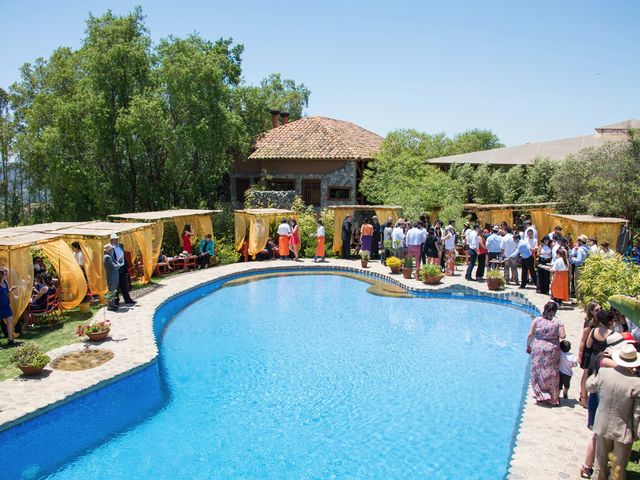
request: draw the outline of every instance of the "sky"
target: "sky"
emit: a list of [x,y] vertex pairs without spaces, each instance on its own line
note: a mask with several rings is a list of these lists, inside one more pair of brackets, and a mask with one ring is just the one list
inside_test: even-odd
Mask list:
[[33,0],[26,2],[0,0],[0,87],[5,88],[19,79],[19,66],[40,57],[48,57],[58,46],[81,47],[88,13],[99,16],[108,9],[122,15],[141,5],[154,43],[170,35],[183,36],[195,32],[210,40],[230,37],[245,47],[242,59],[244,81],[253,85],[273,72],[305,84],[312,91],[307,114],[347,120],[382,135],[399,128],[452,135],[473,128],[489,128],[508,146],[596,133],[593,128],[640,116],[640,2],[633,0],[493,1],[425,1],[335,0],[286,2],[266,1],[164,1]]

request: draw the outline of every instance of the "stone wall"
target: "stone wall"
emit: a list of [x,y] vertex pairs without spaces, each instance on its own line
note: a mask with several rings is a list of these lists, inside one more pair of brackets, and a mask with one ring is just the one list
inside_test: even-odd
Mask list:
[[[356,161],[348,161],[345,166],[332,172],[321,174],[315,174],[295,173],[291,174],[283,173],[279,173],[271,175],[274,179],[291,179],[295,180],[295,190],[296,194],[301,196],[302,192],[302,180],[315,179],[321,181],[321,208],[328,206],[356,204]],[[230,176],[230,196],[233,203],[236,197],[236,178],[250,178],[252,184],[258,181],[262,175],[240,173],[232,173]],[[329,200],[329,187],[348,187],[350,191],[349,199]],[[237,208],[243,208],[235,202]],[[299,160],[302,161],[313,161],[311,160]]]
[[296,191],[254,191],[251,195],[250,204],[244,206],[247,208],[267,208],[290,209],[295,199],[296,195]]

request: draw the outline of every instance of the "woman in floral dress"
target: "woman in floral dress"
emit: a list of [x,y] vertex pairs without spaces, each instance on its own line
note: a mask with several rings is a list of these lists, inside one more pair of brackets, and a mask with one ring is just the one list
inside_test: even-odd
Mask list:
[[559,341],[566,337],[564,326],[560,321],[555,318],[558,307],[556,302],[548,302],[545,306],[542,316],[538,317],[533,320],[527,340],[527,353],[531,354],[531,383],[536,403],[548,402],[552,405],[559,405],[559,372],[560,352]]

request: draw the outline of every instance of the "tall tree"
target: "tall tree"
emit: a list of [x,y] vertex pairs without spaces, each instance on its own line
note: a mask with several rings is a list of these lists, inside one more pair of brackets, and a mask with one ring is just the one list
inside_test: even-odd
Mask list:
[[0,175],[0,193],[3,203],[3,221],[9,220],[9,163],[11,151],[14,141],[14,130],[13,119],[11,118],[9,106],[9,94],[0,87],[0,166],[1,170]]

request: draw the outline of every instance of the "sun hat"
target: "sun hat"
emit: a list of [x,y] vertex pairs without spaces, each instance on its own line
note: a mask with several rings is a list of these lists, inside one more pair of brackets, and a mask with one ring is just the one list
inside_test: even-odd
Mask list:
[[585,235],[583,234],[578,237],[578,240],[584,243],[587,243],[588,241],[588,237]]
[[625,344],[621,349],[617,350],[612,353],[612,358],[617,365],[630,368],[640,366],[640,357],[635,347],[629,344]]
[[104,246],[103,248],[105,252],[109,252],[113,250],[113,246],[110,243],[105,245]]
[[113,233],[110,235],[110,239],[113,240],[115,239],[116,240],[119,238],[117,234]]
[[496,232],[499,231],[500,227],[498,225],[495,225],[492,227],[492,231]]

